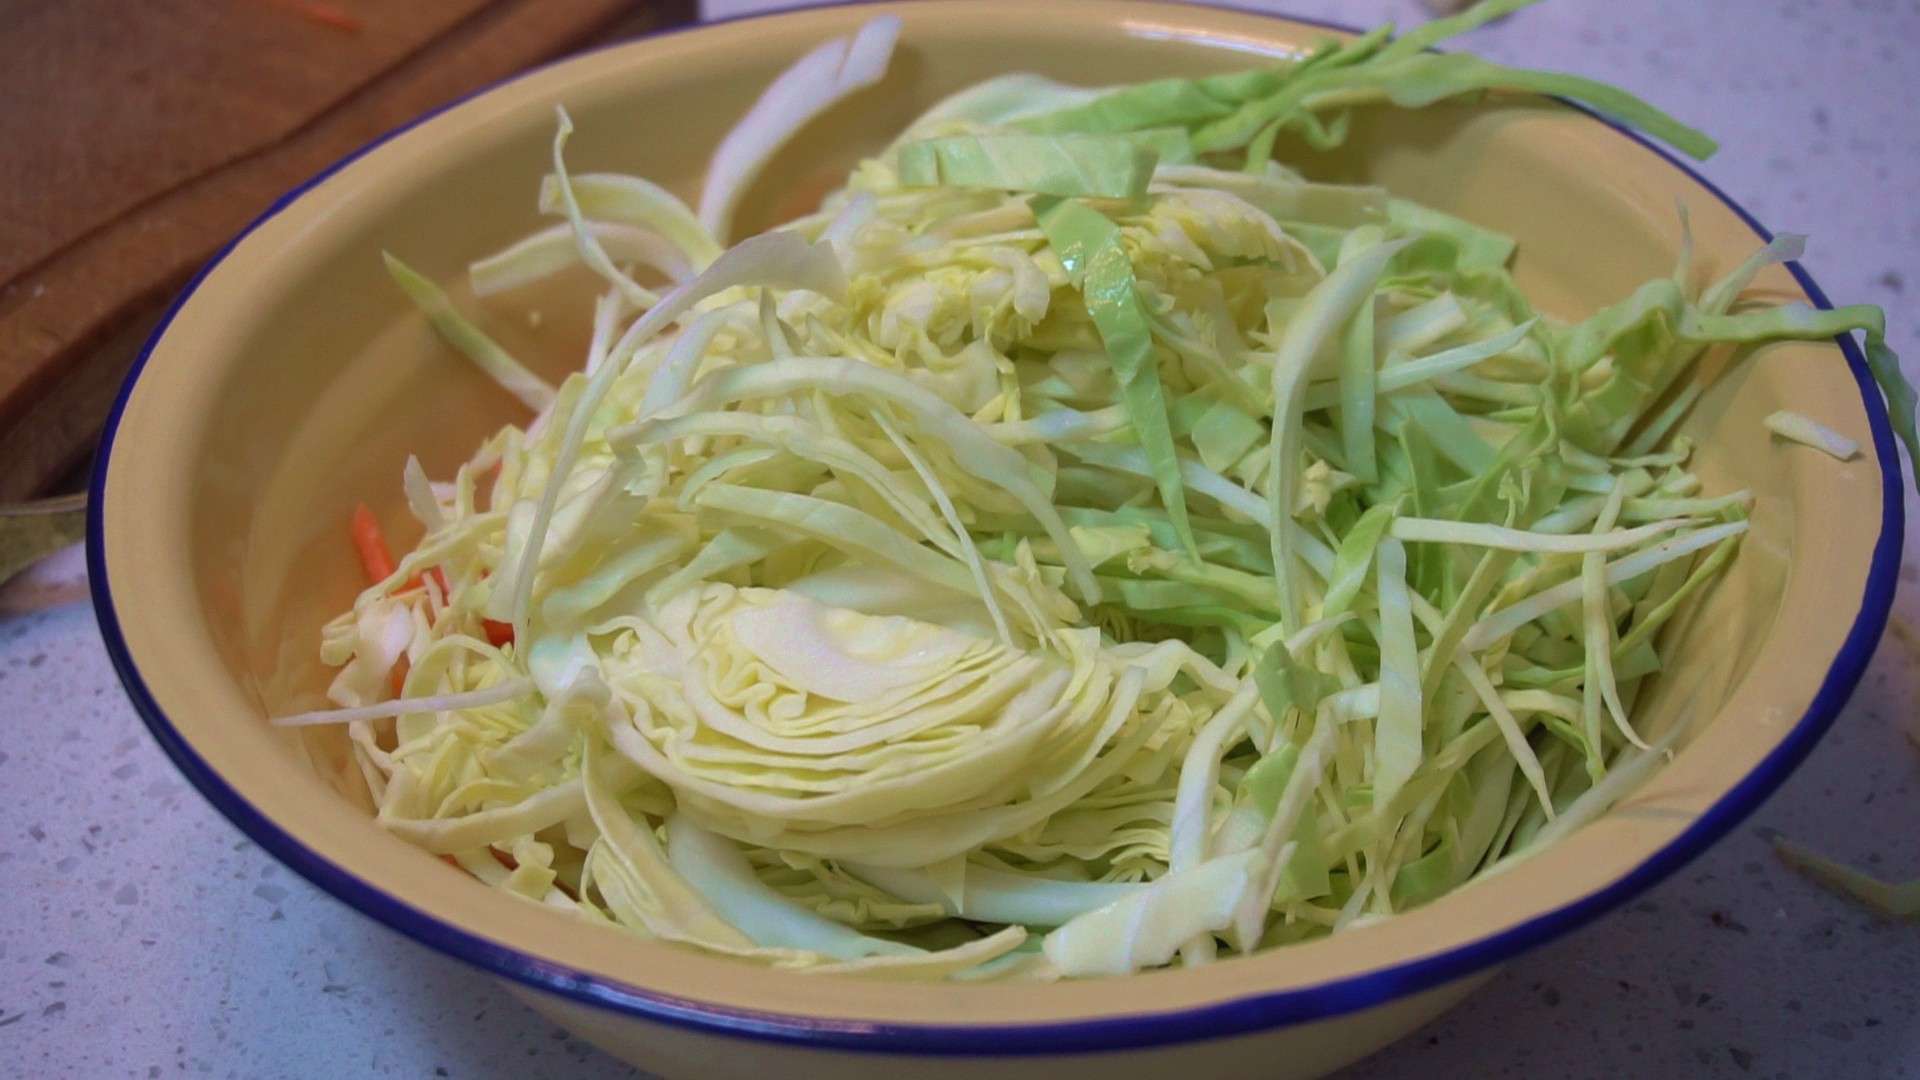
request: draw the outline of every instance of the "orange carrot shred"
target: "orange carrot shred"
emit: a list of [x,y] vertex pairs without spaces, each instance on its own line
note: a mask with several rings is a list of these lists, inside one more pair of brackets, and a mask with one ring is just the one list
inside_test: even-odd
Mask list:
[[[351,518],[351,532],[365,572],[370,584],[384,580],[393,573],[396,565],[377,518],[363,502],[357,505]],[[398,592],[405,592],[423,587],[424,581],[419,573],[400,584]],[[438,582],[443,598],[451,592],[442,569],[434,566],[430,571]]]
[[[392,575],[395,565],[377,519],[365,504],[356,504],[350,520],[350,535],[359,555],[364,572],[370,583],[377,583]],[[407,657],[403,654],[389,671],[391,689],[396,697],[401,696],[410,665]],[[420,583],[417,576],[406,587],[416,587]]]
[[489,642],[496,647],[502,647],[515,641],[514,629],[511,624],[490,619],[483,619],[483,629]]
[[370,583],[382,582],[393,573],[395,565],[376,518],[365,503],[357,504],[351,516],[350,533],[359,555],[364,572]]

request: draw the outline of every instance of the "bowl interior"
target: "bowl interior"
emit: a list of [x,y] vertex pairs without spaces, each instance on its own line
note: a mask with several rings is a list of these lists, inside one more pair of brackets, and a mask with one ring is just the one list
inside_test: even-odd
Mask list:
[[[464,291],[464,263],[539,226],[534,193],[550,162],[554,104],[566,104],[576,123],[570,167],[642,174],[691,196],[712,145],[775,72],[817,41],[852,29],[883,6],[857,6],[737,23],[611,48],[531,74],[418,125],[334,173],[262,222],[198,285],[140,371],[112,444],[103,509],[106,585],[145,687],[186,745],[245,802],[320,859],[441,923],[600,980],[726,1007],[880,1022],[1021,1023],[1173,1009],[1317,984],[1460,948],[1588,895],[1645,863],[1748,774],[1805,713],[1854,619],[1881,522],[1881,465],[1871,456],[1844,466],[1807,449],[1771,445],[1759,418],[1789,405],[1871,446],[1862,396],[1832,344],[1767,346],[1706,394],[1689,423],[1709,491],[1755,491],[1753,531],[1729,576],[1666,642],[1669,670],[1638,705],[1643,732],[1692,723],[1683,751],[1649,785],[1602,820],[1513,872],[1371,929],[1208,968],[1155,974],[1150,998],[1131,980],[1030,987],[900,987],[782,975],[589,927],[493,892],[372,824],[340,733],[272,731],[261,717],[319,704],[317,628],[361,587],[343,522],[363,499],[397,532],[404,526],[399,476],[408,452],[441,477],[499,424],[525,421],[520,407],[437,341],[381,272],[380,251],[391,250],[450,287],[516,353],[556,380],[583,356],[591,291],[580,278],[478,307]],[[1310,176],[1367,180],[1519,237],[1518,279],[1548,313],[1578,318],[1672,267],[1679,252],[1676,202],[1691,211],[1697,273],[1721,274],[1761,241],[1723,202],[1650,150],[1570,108],[1532,99],[1502,99],[1485,106],[1363,113],[1339,154],[1284,150]],[[743,226],[774,222],[794,191],[843,171],[938,97],[975,79],[1018,69],[1094,84],[1240,68],[1312,44],[1325,31],[1253,15],[1162,4],[1034,5],[991,0],[902,5],[903,43],[885,83],[837,110],[779,157],[750,196]],[[1773,267],[1756,284],[1775,298],[1803,296],[1787,272]]]

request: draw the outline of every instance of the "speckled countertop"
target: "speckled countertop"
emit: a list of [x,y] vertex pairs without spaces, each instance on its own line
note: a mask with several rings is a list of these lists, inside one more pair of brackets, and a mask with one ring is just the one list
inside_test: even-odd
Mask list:
[[[545,1023],[482,976],[377,926],[285,871],[217,816],[163,759],[120,693],[88,610],[76,607],[0,623],[0,1075],[26,1076],[457,1077],[638,1075]],[[1893,878],[1920,874],[1920,753],[1902,737],[1920,682],[1919,530],[1909,536],[1895,625],[1835,731],[1756,817],[1662,886],[1577,934],[1523,957],[1455,1012],[1352,1071],[1365,1077],[1623,1076],[1920,1077],[1920,925],[1886,923],[1784,871],[1760,834],[1776,828]],[[1920,373],[1920,206],[1912,178],[1920,174],[1920,81],[1909,55],[1920,38],[1917,0],[1559,0],[1474,35],[1471,46],[1497,59],[1580,71],[1626,85],[1719,137],[1725,148],[1704,171],[1772,227],[1812,234],[1806,264],[1837,301],[1874,301],[1889,309],[1891,341]],[[1422,17],[1412,0],[1283,0],[1272,8],[1355,22]],[[714,15],[770,5],[709,0]]]

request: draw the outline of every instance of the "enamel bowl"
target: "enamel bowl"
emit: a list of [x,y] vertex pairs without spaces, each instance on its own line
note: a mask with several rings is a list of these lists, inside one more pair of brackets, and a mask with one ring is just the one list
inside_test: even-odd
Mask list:
[[[181,771],[240,829],[299,873],[376,920],[502,979],[542,1012],[613,1053],[669,1076],[940,1075],[1051,1076],[1075,1064],[1117,1075],[1317,1075],[1370,1052],[1455,1004],[1507,958],[1579,926],[1657,882],[1729,830],[1784,779],[1828,726],[1860,675],[1887,617],[1901,542],[1900,474],[1883,406],[1851,344],[1766,346],[1705,395],[1689,424],[1710,490],[1754,490],[1753,532],[1708,603],[1666,639],[1670,666],[1640,706],[1641,731],[1691,724],[1674,760],[1612,813],[1515,870],[1373,927],[1199,969],[1050,985],[922,985],[786,974],[596,928],[495,892],[375,826],[339,732],[272,730],[262,718],[317,703],[317,627],[360,588],[342,524],[359,499],[400,521],[400,468],[409,449],[441,476],[519,407],[434,339],[380,270],[385,247],[441,281],[461,281],[464,262],[531,229],[557,102],[574,114],[573,167],[636,172],[692,193],[713,144],[778,71],[813,45],[888,10],[904,19],[903,42],[885,82],[835,111],[772,164],[740,220],[749,229],[775,221],[784,191],[815,189],[951,89],[992,74],[1024,69],[1090,85],[1239,68],[1312,45],[1325,27],[1175,4],[931,0],[822,9],[728,23],[612,47],[534,71],[407,127],[283,197],[192,283],[128,378],[107,431],[93,488],[89,562],[102,633],[132,699]],[[1766,236],[1738,206],[1661,151],[1566,104],[1499,97],[1482,106],[1363,112],[1337,156],[1293,159],[1318,178],[1369,180],[1519,237],[1518,278],[1548,312],[1577,318],[1675,265],[1678,202],[1690,211],[1700,273],[1723,273]],[[583,354],[591,289],[543,299],[541,324],[494,318],[509,347],[557,374]],[[1788,405],[1840,430],[1870,450],[1850,465],[1771,440],[1759,419]],[[1772,268],[1756,284],[1775,299],[1826,300],[1798,267]]]

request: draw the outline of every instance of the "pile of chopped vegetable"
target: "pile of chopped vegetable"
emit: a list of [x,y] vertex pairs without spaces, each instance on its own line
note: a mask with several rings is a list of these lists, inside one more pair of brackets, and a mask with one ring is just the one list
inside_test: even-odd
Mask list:
[[[1693,401],[1692,364],[1708,346],[1866,331],[1867,348],[1910,437],[1912,405],[1872,308],[1749,307],[1739,301],[1755,272],[1800,250],[1787,236],[1700,291],[1685,266],[1571,326],[1537,314],[1507,271],[1514,239],[1373,187],[1309,182],[1271,156],[1280,132],[1338,145],[1359,106],[1416,107],[1497,87],[1566,95],[1698,155],[1713,143],[1623,92],[1574,77],[1515,70],[1427,46],[1524,4],[1496,0],[1396,39],[1387,28],[1249,72],[1089,90],[1022,73],[990,79],[939,103],[807,216],[728,247],[735,202],[769,157],[814,115],[883,76],[899,24],[884,16],[808,55],[773,84],[716,153],[697,211],[637,176],[568,173],[564,111],[538,206],[558,223],[470,266],[473,291],[490,298],[583,264],[603,282],[584,365],[556,388],[532,373],[396,257],[388,269],[441,334],[535,413],[492,437],[445,483],[408,462],[404,493],[425,537],[394,563],[370,517],[354,527],[373,584],[323,634],[334,708],[281,723],[345,723],[383,826],[511,894],[640,934],[787,968],[965,979],[1118,974],[1313,938],[1405,911],[1504,867],[1594,818],[1655,767],[1678,733],[1637,731],[1633,706],[1660,665],[1659,632],[1733,560],[1747,525],[1748,493],[1704,491],[1675,427]],[[1773,429],[1842,454],[1844,438],[1789,415]]]

